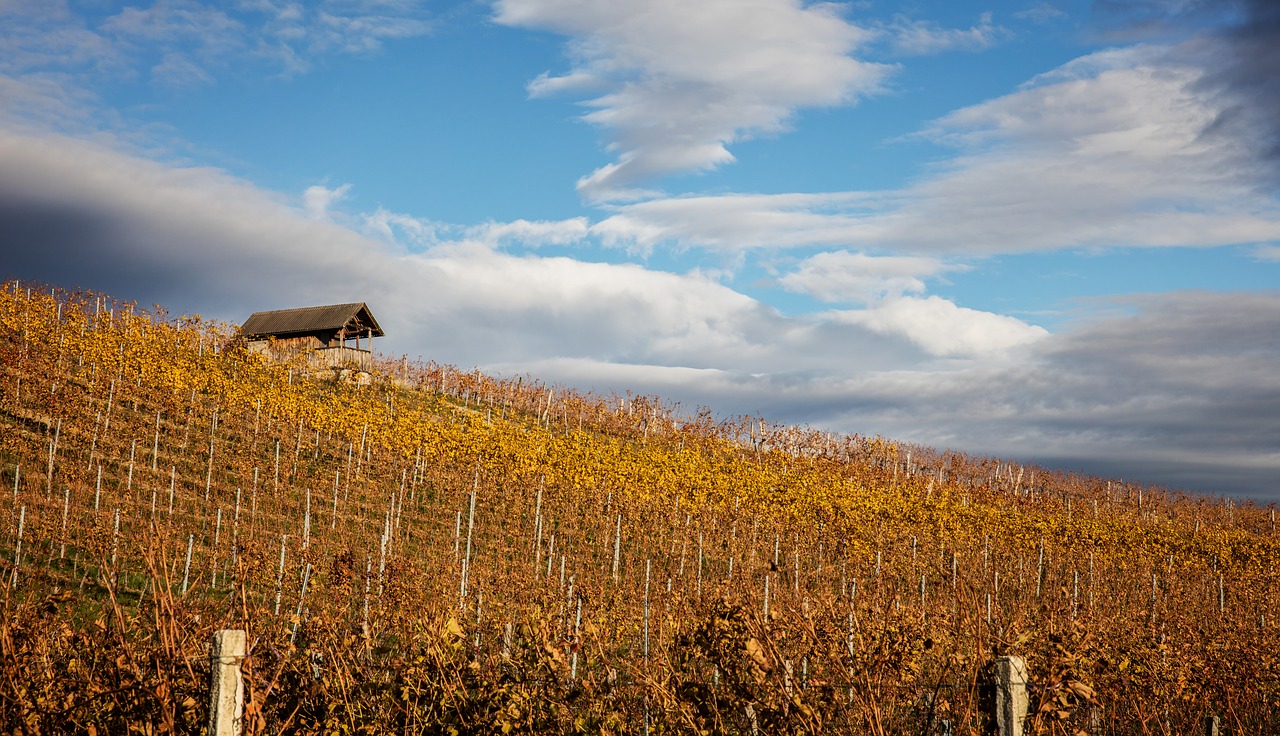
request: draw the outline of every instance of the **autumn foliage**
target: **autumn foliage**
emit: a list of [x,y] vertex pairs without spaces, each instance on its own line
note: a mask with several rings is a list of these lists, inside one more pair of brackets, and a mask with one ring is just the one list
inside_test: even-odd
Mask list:
[[850,435],[685,410],[649,396],[586,395],[525,377],[500,378],[429,363],[386,360],[366,386],[266,361],[237,342],[233,328],[102,297],[10,282],[0,294],[0,589],[0,724],[19,733],[199,733],[207,716],[208,640],[220,628],[244,628],[249,635],[247,733],[985,733],[991,726],[990,668],[1000,654],[1024,655],[1033,678],[1031,730],[1037,733],[1190,733],[1214,713],[1228,733],[1280,733],[1280,593],[1274,569],[1280,550],[1272,509]]

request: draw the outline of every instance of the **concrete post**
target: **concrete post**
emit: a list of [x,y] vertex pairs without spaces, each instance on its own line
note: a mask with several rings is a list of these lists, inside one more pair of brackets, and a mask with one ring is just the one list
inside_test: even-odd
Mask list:
[[1205,720],[1205,726],[1204,730],[1205,736],[1219,736],[1219,726],[1220,720],[1217,715],[1210,715]]
[[242,732],[242,721],[244,705],[244,685],[240,666],[246,652],[246,632],[242,630],[219,630],[213,637],[210,656],[211,670],[209,722],[207,736],[239,736]]
[[996,717],[999,736],[1023,736],[1025,722],[1029,705],[1027,690],[1028,677],[1025,662],[1022,657],[1009,656],[996,659]]

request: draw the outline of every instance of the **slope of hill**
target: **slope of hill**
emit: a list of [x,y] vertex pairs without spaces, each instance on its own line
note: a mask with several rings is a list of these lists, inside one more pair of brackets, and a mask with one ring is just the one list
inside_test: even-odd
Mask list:
[[989,725],[987,673],[995,654],[1023,654],[1032,672],[1035,732],[1191,732],[1212,712],[1234,733],[1280,732],[1278,544],[1273,511],[855,436],[837,436],[750,419],[717,423],[707,413],[684,417],[653,397],[588,396],[527,379],[501,379],[433,364],[387,364],[364,388],[268,363],[237,346],[230,329],[192,317],[170,320],[103,297],[12,283],[0,295],[0,509],[10,520],[2,539],[5,616],[0,627],[0,716],[7,731],[189,733],[203,729],[207,641],[217,628],[249,631],[247,731],[254,732],[932,733],[981,732]]

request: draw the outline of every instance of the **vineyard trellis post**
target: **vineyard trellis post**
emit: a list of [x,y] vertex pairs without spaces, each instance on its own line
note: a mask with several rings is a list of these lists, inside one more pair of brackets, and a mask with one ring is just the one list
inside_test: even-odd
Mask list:
[[1025,661],[1021,656],[1007,656],[996,659],[996,718],[999,736],[1023,736],[1025,722],[1029,704],[1027,690],[1028,677]]
[[241,664],[245,656],[247,633],[243,630],[228,629],[217,631],[212,639],[210,657],[210,706],[207,736],[239,736],[242,732],[242,721],[244,706],[244,687]]

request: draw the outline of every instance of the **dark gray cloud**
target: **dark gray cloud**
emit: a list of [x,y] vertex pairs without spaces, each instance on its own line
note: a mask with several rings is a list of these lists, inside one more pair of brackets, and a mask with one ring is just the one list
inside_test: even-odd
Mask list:
[[1280,500],[1280,371],[1280,292],[1248,293],[1178,292],[1134,300],[1124,305],[1137,311],[1127,315],[1114,315],[1071,329],[1042,344],[1030,363],[976,378],[971,391],[951,391],[951,396],[975,399],[941,409],[954,426],[956,445],[975,451],[994,451],[1044,462],[1198,490]]
[[1207,27],[1220,28],[1237,21],[1247,0],[1093,0],[1093,16],[1094,32],[1110,40],[1125,42],[1136,40],[1166,40],[1183,36]]
[[[902,439],[937,448],[954,449],[1187,490],[1247,497],[1267,502],[1280,501],[1280,337],[1280,292],[1190,292],[1143,296],[1115,302],[1100,316],[1037,343],[1023,360],[881,372],[775,373],[757,376],[721,371],[693,376],[653,374],[632,385],[693,404],[707,404],[729,413],[756,414],[778,421]],[[610,373],[608,366],[557,369],[568,380],[586,384]]]
[[1269,162],[1264,183],[1272,192],[1280,182],[1280,3],[1275,0],[1094,0],[1094,17],[1100,32],[1111,41],[1154,40],[1178,42],[1173,53],[1203,66],[1207,72],[1200,84],[1203,91],[1222,96],[1219,115],[1204,129],[1207,136],[1223,136],[1250,146],[1249,156]]
[[1272,0],[1243,0],[1244,20],[1229,29],[1225,36],[1229,50],[1224,67],[1208,76],[1208,82],[1219,86],[1233,97],[1232,104],[1226,108],[1215,123],[1215,128],[1245,129],[1258,131],[1259,153],[1274,164],[1272,184],[1280,183],[1280,4]]
[[181,275],[164,268],[155,257],[144,252],[137,232],[111,214],[77,206],[73,203],[25,201],[21,198],[6,197],[0,200],[0,250],[4,255],[0,277],[18,277],[60,285],[74,285],[105,292],[122,299],[173,304],[176,309],[193,308],[197,300],[210,295],[194,292]]
[[29,136],[0,132],[0,277],[16,277],[107,292],[113,296],[147,305],[160,302],[174,312],[197,312],[225,319],[242,319],[249,305],[266,303],[263,309],[310,294],[318,301],[336,301],[365,286],[356,267],[374,244],[343,228],[302,218],[294,209],[217,170],[174,168],[62,136]]

